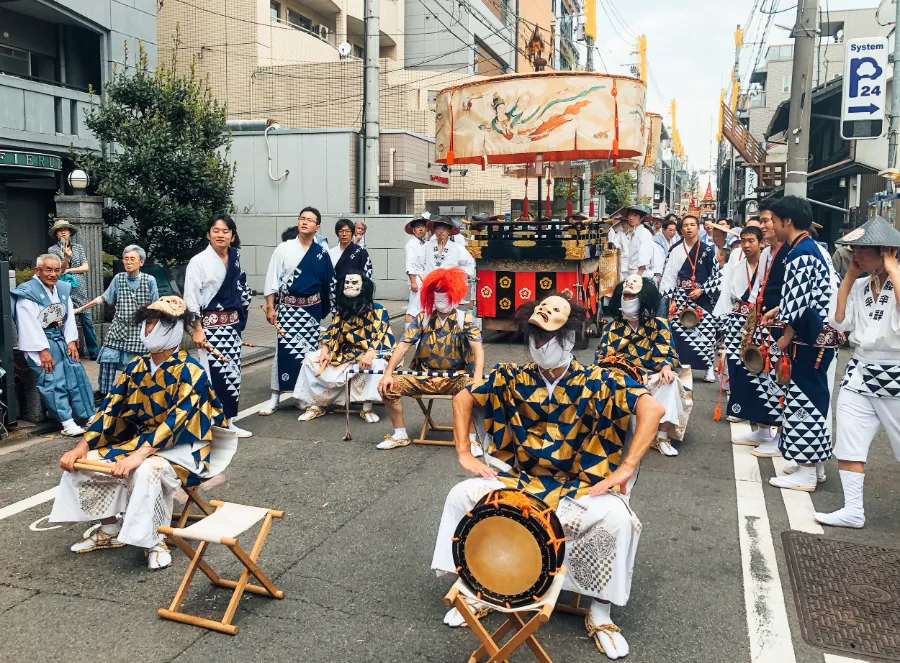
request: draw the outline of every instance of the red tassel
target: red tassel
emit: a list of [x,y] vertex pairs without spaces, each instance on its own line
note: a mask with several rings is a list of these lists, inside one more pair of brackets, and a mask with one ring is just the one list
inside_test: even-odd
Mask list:
[[547,167],[546,188],[547,192],[546,199],[545,212],[545,216],[549,219],[551,216],[551,191],[553,182],[550,173],[550,166]]
[[530,209],[528,195],[528,167],[526,164],[525,171],[525,183],[524,188],[523,211],[523,216],[526,218],[530,218]]
[[714,421],[720,421],[721,417],[721,406],[724,387],[723,355],[720,353],[717,371],[719,378],[720,385],[717,402],[714,414]]
[[594,189],[591,185],[590,190],[589,215],[592,219],[595,215],[594,194]]

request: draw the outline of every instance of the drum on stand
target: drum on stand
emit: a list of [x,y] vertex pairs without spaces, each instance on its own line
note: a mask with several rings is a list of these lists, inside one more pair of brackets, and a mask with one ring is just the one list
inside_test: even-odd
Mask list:
[[565,532],[555,512],[542,499],[511,487],[492,491],[480,500],[460,521],[453,538],[452,548],[454,563],[460,576],[472,589],[479,599],[512,608],[530,604],[540,600],[549,588],[565,557]]

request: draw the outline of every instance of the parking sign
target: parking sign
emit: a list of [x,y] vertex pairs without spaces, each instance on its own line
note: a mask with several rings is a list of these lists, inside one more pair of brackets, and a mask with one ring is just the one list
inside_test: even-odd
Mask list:
[[889,49],[889,43],[887,37],[866,37],[849,40],[846,46],[842,99],[841,136],[845,139],[870,139],[880,137],[883,133],[883,125],[887,95],[887,72]]

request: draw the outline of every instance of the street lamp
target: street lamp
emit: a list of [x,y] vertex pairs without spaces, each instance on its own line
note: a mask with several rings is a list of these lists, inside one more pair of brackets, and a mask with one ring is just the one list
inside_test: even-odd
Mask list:
[[85,171],[79,169],[75,169],[68,175],[68,182],[74,193],[74,195],[79,195],[81,196],[86,195],[86,189],[89,182],[89,178]]

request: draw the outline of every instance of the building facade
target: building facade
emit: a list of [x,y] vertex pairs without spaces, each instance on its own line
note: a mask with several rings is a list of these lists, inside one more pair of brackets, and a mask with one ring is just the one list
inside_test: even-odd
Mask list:
[[0,3],[0,253],[19,268],[29,268],[34,258],[48,247],[49,217],[55,213],[54,194],[66,191],[65,177],[73,168],[69,150],[97,150],[102,147],[85,126],[85,112],[110,77],[113,66],[126,66],[126,48],[132,66],[141,43],[152,66],[156,63],[156,0],[18,0]]

